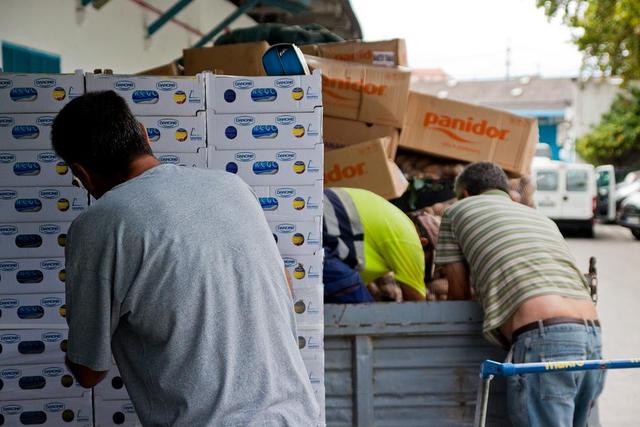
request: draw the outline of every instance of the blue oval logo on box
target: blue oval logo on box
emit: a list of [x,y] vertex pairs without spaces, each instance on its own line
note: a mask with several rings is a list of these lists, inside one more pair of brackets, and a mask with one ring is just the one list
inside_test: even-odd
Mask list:
[[17,233],[17,227],[12,225],[0,225],[0,234],[5,235],[12,235]]
[[39,228],[40,233],[45,234],[55,234],[59,232],[61,228],[57,225],[53,224],[41,224]]
[[290,78],[279,78],[281,79],[277,79],[274,83],[275,86],[281,88],[286,88],[290,87],[294,85],[294,79]]
[[278,197],[287,198],[293,197],[296,193],[296,189],[289,187],[282,187],[277,189],[276,190],[276,194]]
[[2,406],[1,410],[3,414],[10,415],[15,415],[21,413],[23,410],[22,406],[13,404],[8,404],[10,405],[6,405]]
[[8,333],[10,334],[4,334],[0,336],[0,342],[4,343],[5,344],[12,344],[17,342],[20,340],[20,336],[16,334],[12,334]]
[[155,142],[159,140],[161,136],[160,130],[156,128],[152,128],[148,127],[150,128],[146,128],[149,141],[151,142]]
[[233,82],[233,86],[238,89],[248,89],[253,87],[254,83],[252,80],[246,79],[238,79],[240,80],[236,80]]
[[180,122],[176,119],[169,118],[165,118],[163,119],[158,120],[158,126],[162,128],[174,128],[178,126]]
[[177,87],[177,83],[174,81],[168,80],[165,80],[157,82],[156,87],[158,89],[164,91],[168,91],[175,90]]
[[63,339],[63,334],[58,332],[46,332],[41,335],[42,340],[46,342],[57,342]]
[[37,157],[38,161],[49,163],[59,160],[54,152],[41,152],[43,153],[39,153]]
[[253,124],[255,121],[254,117],[245,115],[243,116],[239,116],[234,119],[235,124],[242,126],[247,126]]
[[12,163],[14,162],[16,158],[15,154],[9,153],[0,153],[0,163]]
[[36,87],[43,88],[48,88],[53,86],[56,84],[56,80],[52,78],[41,78],[34,80],[34,84]]
[[0,199],[3,200],[9,200],[13,199],[17,197],[17,192],[13,190],[3,189],[4,190],[0,190]]
[[2,298],[4,299],[0,299],[0,307],[5,309],[14,308],[18,306],[18,300],[14,298]]
[[295,159],[296,157],[296,153],[292,151],[282,151],[277,153],[276,154],[276,158],[281,161],[291,161]]
[[40,264],[41,268],[45,269],[46,270],[56,270],[60,268],[62,264],[60,261],[56,260],[43,260]]
[[235,154],[234,158],[239,161],[246,162],[251,161],[255,159],[255,153],[251,152],[239,152]]
[[19,266],[18,262],[12,261],[4,261],[0,262],[0,271],[13,271],[18,270]]
[[0,89],[6,89],[11,87],[12,86],[12,82],[10,79],[6,79],[2,78],[1,80],[0,78]]
[[174,155],[161,155],[159,158],[162,164],[163,163],[175,164],[179,163],[180,160],[179,160],[178,156]]
[[63,411],[65,408],[65,404],[61,402],[50,402],[45,405],[45,410],[52,413],[59,412]]
[[135,84],[133,81],[127,80],[119,80],[114,83],[114,88],[118,90],[125,91],[133,90],[135,88]]
[[286,233],[290,233],[295,232],[296,228],[295,224],[287,223],[283,223],[285,224],[278,224],[276,228],[277,232],[285,234]]
[[54,117],[52,116],[41,116],[36,120],[36,124],[42,126],[52,126],[52,125],[54,121]]
[[12,126],[14,123],[14,119],[11,117],[4,116],[0,117],[0,127],[5,127]]
[[289,125],[295,123],[296,121],[295,117],[290,115],[281,115],[276,117],[276,123],[280,124],[281,125]]
[[159,95],[157,91],[151,90],[135,90],[132,95],[132,99],[135,104],[156,104],[159,100]]
[[65,372],[62,368],[58,367],[47,367],[42,370],[42,374],[45,376],[50,377],[56,377],[61,375]]
[[279,166],[277,162],[273,161],[256,161],[252,166],[252,170],[254,174],[259,175],[276,175],[279,171]]
[[295,258],[287,257],[283,257],[283,262],[284,260],[285,267],[289,268],[294,267],[297,265],[297,261]]
[[34,139],[39,136],[40,132],[37,126],[33,125],[19,125],[13,127],[11,132],[14,139]]
[[47,199],[51,199],[59,197],[60,193],[58,190],[54,189],[44,189],[39,192],[40,197]]

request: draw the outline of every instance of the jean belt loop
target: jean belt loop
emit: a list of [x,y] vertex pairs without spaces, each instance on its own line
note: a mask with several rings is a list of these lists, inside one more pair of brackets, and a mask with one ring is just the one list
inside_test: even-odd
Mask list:
[[583,319],[584,324],[586,333],[590,333],[592,330],[592,328],[590,326],[590,320],[587,319]]
[[544,337],[545,334],[544,329],[544,324],[542,319],[541,318],[538,322],[539,332],[541,337]]

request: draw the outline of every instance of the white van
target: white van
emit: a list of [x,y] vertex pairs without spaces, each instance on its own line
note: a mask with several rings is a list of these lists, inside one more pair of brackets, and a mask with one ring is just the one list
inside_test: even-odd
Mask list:
[[593,236],[593,225],[597,217],[610,222],[615,219],[615,200],[613,196],[615,189],[615,178],[612,166],[608,165],[595,168],[591,165],[585,164],[569,164],[562,162],[549,160],[533,162],[533,175],[537,186],[534,199],[537,208],[561,227],[579,228],[589,235]]

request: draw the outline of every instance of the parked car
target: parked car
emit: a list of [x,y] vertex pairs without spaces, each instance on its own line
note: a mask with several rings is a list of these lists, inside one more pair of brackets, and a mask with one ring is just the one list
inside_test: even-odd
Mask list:
[[627,197],[621,204],[618,219],[618,224],[631,230],[631,232],[636,239],[640,240],[640,190]]

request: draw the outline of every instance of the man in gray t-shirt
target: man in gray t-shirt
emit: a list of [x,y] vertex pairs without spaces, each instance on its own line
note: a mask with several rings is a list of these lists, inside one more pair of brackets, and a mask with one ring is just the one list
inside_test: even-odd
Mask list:
[[54,148],[98,201],[72,223],[68,235],[66,270],[67,311],[69,327],[68,364],[82,385],[93,386],[103,378],[111,366],[111,351],[143,425],[227,426],[314,426],[319,412],[298,348],[292,304],[281,259],[263,214],[251,189],[233,174],[160,164],[150,153],[143,129],[139,126],[122,99],[112,92],[97,92],[72,100],[58,115],[52,129]]

